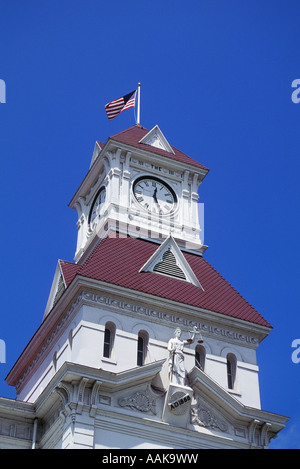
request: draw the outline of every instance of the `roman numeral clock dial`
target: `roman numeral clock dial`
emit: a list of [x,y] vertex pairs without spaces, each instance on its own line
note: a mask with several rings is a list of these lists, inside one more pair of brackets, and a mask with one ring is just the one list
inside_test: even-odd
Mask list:
[[106,192],[104,188],[101,188],[97,194],[94,200],[90,211],[89,218],[89,225],[91,229],[94,229],[99,219],[102,214],[103,208],[105,201],[106,196]]
[[167,184],[156,178],[152,177],[144,177],[136,180],[133,187],[133,192],[136,200],[142,208],[152,213],[164,215],[174,211],[176,204],[176,196],[173,190]]

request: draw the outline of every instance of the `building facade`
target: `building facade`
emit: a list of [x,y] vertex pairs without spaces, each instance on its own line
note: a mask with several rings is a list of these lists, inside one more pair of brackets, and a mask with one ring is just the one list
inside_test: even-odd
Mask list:
[[256,351],[260,343],[270,332],[271,326],[205,259],[205,253],[198,190],[208,171],[206,167],[170,145],[158,126],[149,131],[139,124],[109,138],[104,145],[97,141],[89,170],[69,205],[78,212],[78,237],[74,262],[59,260],[41,325],[6,378],[7,383],[16,388],[17,400],[0,398],[0,448],[191,449],[214,448],[267,448],[270,442],[286,424],[287,418],[261,409]]

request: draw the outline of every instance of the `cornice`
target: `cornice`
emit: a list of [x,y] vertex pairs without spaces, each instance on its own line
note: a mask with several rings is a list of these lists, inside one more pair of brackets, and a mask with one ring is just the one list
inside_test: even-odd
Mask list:
[[150,161],[154,165],[162,164],[175,171],[184,173],[188,171],[192,174],[198,174],[201,181],[202,181],[209,171],[208,169],[203,169],[197,166],[179,161],[171,157],[173,156],[161,155],[153,150],[151,146],[151,150],[143,149],[109,138],[103,147],[101,151],[89,169],[77,190],[68,205],[72,208],[76,208],[75,205],[76,201],[80,196],[84,196],[90,187],[97,180],[100,170],[104,167],[104,163],[103,159],[107,152],[113,149],[114,151],[118,149],[130,153],[132,157],[143,157],[146,161]]
[[161,162],[167,162],[167,165],[177,171],[189,171],[193,173],[196,173],[202,176],[202,179],[208,174],[209,170],[190,164],[179,161],[172,156],[162,155],[153,151],[153,146],[150,150],[138,148],[133,145],[128,144],[109,138],[107,143],[116,148],[120,148],[126,151],[130,151],[133,157],[135,155],[140,155],[148,159],[150,158],[153,162],[153,164]]
[[[35,403],[36,415],[41,418],[46,415],[51,401],[50,397],[57,393],[62,400],[62,410],[61,415],[80,414],[85,410],[91,417],[95,418],[94,425],[98,428],[113,430],[123,433],[127,423],[129,424],[128,431],[138,435],[139,429],[144,433],[143,427],[139,427],[143,419],[142,413],[147,418],[147,432],[151,428],[155,431],[164,432],[171,427],[161,420],[159,413],[156,418],[156,402],[166,394],[149,388],[153,379],[160,371],[165,360],[150,364],[120,373],[114,373],[85,366],[71,363],[65,363],[56,374]],[[224,421],[234,426],[236,430],[244,429],[243,437],[246,441],[235,441],[234,445],[261,447],[265,447],[268,439],[273,437],[283,429],[289,419],[284,416],[249,407],[242,404],[198,368],[194,367],[188,375],[189,385],[194,391],[191,417],[197,416],[197,406],[207,405],[206,414],[208,409],[215,413],[214,423],[218,419],[217,415],[223,416]],[[137,395],[151,397],[155,402],[153,407],[141,408],[133,398]],[[200,434],[191,428],[186,428],[185,433],[193,439],[192,448],[199,439],[205,439],[205,431]],[[83,396],[85,388],[89,388],[89,398],[83,402]],[[138,415],[124,409],[134,407],[135,411],[143,412]],[[174,426],[171,431],[180,434],[183,430]],[[212,435],[213,440],[217,438],[223,440],[222,434]],[[256,442],[255,437],[258,431],[260,436],[260,443]],[[208,426],[198,421],[196,422],[201,428]],[[226,432],[223,439],[226,441],[230,432]],[[105,401],[101,400],[101,396],[109,398]],[[116,397],[113,404],[114,394]]]
[[35,412],[33,404],[30,403],[7,398],[0,397],[0,413],[1,417],[6,416],[11,419],[14,415],[17,419],[20,414],[24,418],[33,419],[35,416]]
[[267,422],[271,425],[273,430],[277,432],[281,430],[286,424],[290,417],[288,417],[259,409],[251,407],[245,405],[230,394],[210,377],[198,368],[194,367],[188,374],[189,385],[195,390],[201,391],[208,399],[233,416],[233,418],[242,421],[242,420],[249,421],[255,420],[260,424]]
[[[177,323],[187,328],[192,327],[184,320],[198,320],[206,321],[210,323],[212,327],[223,327],[238,331],[245,334],[252,334],[255,339],[251,342],[257,346],[270,332],[271,328],[209,310],[178,302],[168,299],[146,293],[107,283],[98,280],[77,276],[82,286],[97,288],[93,292],[94,296],[88,299],[101,305],[102,300],[97,299],[97,295],[104,298],[103,303],[109,306],[109,301],[104,299],[110,294],[117,295],[121,295],[120,299],[125,304],[127,300],[131,300],[133,305],[137,305],[141,304],[146,305],[145,313],[140,313],[145,315],[150,321],[152,317],[155,321],[165,319],[169,324],[173,323],[177,325]],[[130,306],[126,311],[130,312]],[[100,294],[104,291],[104,296]],[[175,311],[180,311],[180,315]],[[172,317],[167,315],[172,313]],[[151,303],[151,308],[148,307]],[[209,332],[209,327],[206,331]],[[122,309],[122,302],[120,304]]]
[[100,281],[76,275],[71,283],[55,306],[46,317],[6,377],[7,383],[20,389],[28,381],[54,341],[58,339],[72,319],[80,307],[84,304],[100,307],[105,306],[107,309],[134,317],[143,318],[150,322],[174,326],[179,326],[184,330],[190,330],[190,327],[197,326],[201,331],[203,336],[211,337],[256,349],[261,341],[270,332],[268,328],[220,314],[151,295]]
[[[65,390],[66,399],[72,402],[81,402],[80,393],[80,389],[88,383],[92,383],[95,388],[93,392],[101,389],[101,392],[106,392],[113,393],[142,385],[150,384],[154,377],[160,372],[165,359],[157,361],[147,364],[142,367],[137,367],[123,372],[115,373],[79,364],[75,364],[70,362],[66,362],[62,365],[43,391],[34,404],[36,414],[40,419],[47,413],[49,404],[49,399],[55,391]],[[74,384],[78,385],[78,389],[74,388]]]

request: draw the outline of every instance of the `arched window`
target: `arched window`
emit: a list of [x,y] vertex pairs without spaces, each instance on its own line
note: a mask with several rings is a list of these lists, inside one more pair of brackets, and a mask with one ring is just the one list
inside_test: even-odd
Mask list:
[[205,363],[206,352],[205,348],[201,345],[197,345],[195,351],[195,366],[204,371]]
[[233,390],[235,386],[236,378],[236,356],[230,353],[228,354],[227,355],[227,382],[228,388]]
[[140,331],[138,335],[137,348],[137,365],[140,366],[144,365],[146,360],[148,347],[148,333],[145,331]]
[[115,326],[113,323],[109,322],[105,324],[104,338],[103,353],[103,357],[107,358],[111,358],[113,349],[115,334]]

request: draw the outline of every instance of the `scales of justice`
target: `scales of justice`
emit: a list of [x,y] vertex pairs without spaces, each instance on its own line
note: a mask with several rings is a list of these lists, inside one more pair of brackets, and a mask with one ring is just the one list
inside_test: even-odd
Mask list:
[[191,331],[189,331],[190,337],[186,340],[181,340],[182,330],[178,327],[175,329],[173,338],[169,339],[168,346],[169,357],[168,359],[169,381],[169,385],[166,396],[163,414],[163,420],[168,423],[184,427],[187,425],[193,395],[193,391],[190,387],[186,385],[186,373],[183,350],[185,345],[190,345],[195,342],[196,335],[200,334],[197,343],[203,343],[203,337],[195,325]]
[[169,377],[170,383],[185,385],[185,376],[186,372],[185,370],[183,349],[185,345],[189,345],[193,343],[197,334],[199,334],[199,338],[198,343],[203,343],[203,339],[201,334],[195,325],[193,330],[188,332],[191,334],[190,338],[184,341],[180,340],[182,332],[180,328],[178,327],[175,329],[173,338],[169,340],[168,344],[169,358]]

